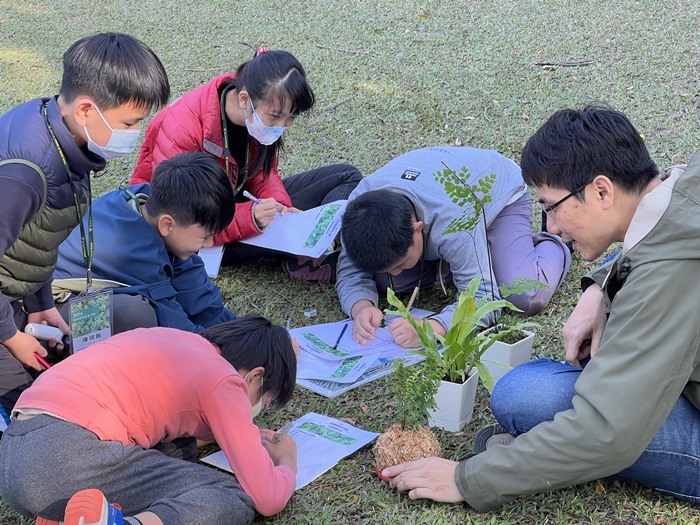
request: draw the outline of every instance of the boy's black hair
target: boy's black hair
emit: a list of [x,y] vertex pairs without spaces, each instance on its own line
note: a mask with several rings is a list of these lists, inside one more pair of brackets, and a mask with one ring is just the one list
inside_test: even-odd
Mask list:
[[412,205],[406,197],[386,189],[367,191],[348,203],[342,219],[341,234],[342,242],[348,256],[352,262],[360,271],[373,273],[385,271],[406,255],[413,242],[413,230],[414,214]]
[[[255,106],[264,100],[272,101],[280,111],[291,101],[291,113],[298,115],[310,110],[315,102],[315,96],[308,82],[304,68],[301,64],[291,53],[281,50],[271,50],[262,52],[249,61],[242,64],[237,68],[235,85],[238,92],[244,89],[248,92]],[[254,166],[249,166],[249,173],[254,173],[262,168],[264,177],[268,177],[280,150],[283,148],[283,140],[281,136],[277,141],[270,145],[259,144],[259,153],[257,161]]]
[[181,226],[187,227],[196,224],[203,226],[211,232],[218,233],[228,226],[234,217],[235,203],[231,183],[224,170],[211,155],[201,152],[186,152],[161,162],[155,169],[152,177],[150,195],[146,204],[149,214],[156,216],[169,213]]
[[[550,187],[574,191],[602,174],[621,187],[623,191],[632,194],[641,192],[658,173],[658,168],[651,158],[641,136],[624,114],[605,106],[591,105],[579,110],[565,109],[555,112],[528,141],[521,155],[521,168],[524,181],[531,186],[546,185]],[[582,200],[582,193],[575,197]]]
[[92,97],[101,111],[112,109],[131,102],[137,108],[151,108],[165,106],[170,95],[170,86],[164,67],[153,51],[139,40],[126,34],[109,32],[96,34],[77,41],[63,54],[63,74],[60,93],[70,103],[80,95]]
[[260,366],[264,367],[263,382],[263,393],[270,392],[274,395],[273,405],[280,407],[288,403],[293,394],[296,378],[297,361],[289,333],[281,326],[275,325],[262,316],[250,314],[243,317],[207,328],[200,335],[219,347],[222,356],[237,370],[251,370]]

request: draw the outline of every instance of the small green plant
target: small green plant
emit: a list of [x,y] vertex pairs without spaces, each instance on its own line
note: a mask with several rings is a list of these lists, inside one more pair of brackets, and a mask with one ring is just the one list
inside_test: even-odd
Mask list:
[[[472,369],[476,367],[482,382],[489,392],[493,389],[494,379],[485,364],[481,362],[482,354],[497,341],[515,337],[524,329],[536,324],[515,321],[499,324],[497,330],[487,330],[484,320],[498,317],[502,310],[521,311],[506,299],[494,300],[495,289],[483,296],[477,301],[476,296],[482,276],[476,275],[460,294],[450,327],[445,337],[436,334],[428,320],[417,321],[389,287],[387,291],[387,300],[394,310],[387,310],[386,314],[397,314],[408,321],[416,332],[423,349],[414,351],[423,355],[425,359],[421,364],[413,367],[405,367],[402,359],[394,360],[391,389],[402,419],[401,426],[405,429],[412,429],[423,424],[436,405],[435,397],[441,380],[459,383],[466,381]],[[496,174],[490,174],[469,185],[469,170],[464,165],[459,173],[445,165],[445,169],[434,174],[435,179],[443,185],[446,193],[453,203],[465,208],[464,214],[450,222],[444,234],[473,230],[482,218],[485,229],[486,220],[483,206],[492,200],[490,193],[496,179]],[[543,288],[545,284],[533,279],[522,277],[507,285],[500,285],[499,291],[501,298]]]
[[396,402],[396,406],[401,419],[400,424],[402,429],[413,430],[424,425],[430,411],[436,408],[435,395],[438,389],[441,378],[439,355],[428,351],[424,353],[426,359],[417,365],[408,367],[404,365],[404,359],[396,359],[392,365],[392,380],[390,384],[390,389]]
[[[522,329],[527,323],[517,323],[495,333],[484,332],[486,326],[482,321],[494,312],[506,308],[519,311],[513,304],[504,299],[494,300],[486,296],[477,301],[476,296],[481,277],[476,275],[460,295],[457,306],[452,318],[452,324],[445,337],[436,334],[428,320],[417,321],[392,291],[388,290],[388,303],[396,309],[386,312],[390,314],[397,314],[407,320],[416,331],[423,348],[422,352],[431,363],[431,368],[435,367],[439,376],[432,391],[433,395],[437,390],[440,379],[460,383],[466,380],[472,368],[476,367],[484,385],[491,392],[494,381],[487,367],[481,361],[481,356],[494,342]],[[397,399],[403,394],[397,391]],[[432,385],[433,379],[431,375],[430,380]],[[403,395],[408,395],[404,390]]]

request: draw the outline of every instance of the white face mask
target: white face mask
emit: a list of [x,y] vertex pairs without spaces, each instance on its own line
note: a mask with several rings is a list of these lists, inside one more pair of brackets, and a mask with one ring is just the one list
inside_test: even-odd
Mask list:
[[139,139],[140,134],[140,130],[131,130],[113,129],[106,120],[95,104],[95,108],[105,124],[112,132],[110,138],[104,147],[96,144],[90,137],[86,127],[84,129],[88,142],[88,149],[92,152],[107,160],[128,155],[134,150]]
[[252,100],[250,100],[253,116],[253,122],[251,123],[248,119],[247,113],[244,108],[244,112],[248,133],[262,144],[267,145],[271,145],[279,139],[287,127],[282,126],[278,127],[267,126],[264,124],[255,110]]
[[263,379],[261,376],[260,389],[260,400],[253,406],[252,407],[252,418],[254,418],[259,415],[262,411],[263,391],[262,389],[263,385]]

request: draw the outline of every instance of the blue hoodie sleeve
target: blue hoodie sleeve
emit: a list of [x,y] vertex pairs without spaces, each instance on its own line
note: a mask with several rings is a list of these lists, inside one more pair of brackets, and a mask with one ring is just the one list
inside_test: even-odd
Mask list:
[[225,307],[219,289],[211,281],[207,275],[202,259],[197,254],[184,261],[176,259],[173,266],[172,284],[176,292],[176,299],[192,323],[206,328],[236,318],[236,315]]

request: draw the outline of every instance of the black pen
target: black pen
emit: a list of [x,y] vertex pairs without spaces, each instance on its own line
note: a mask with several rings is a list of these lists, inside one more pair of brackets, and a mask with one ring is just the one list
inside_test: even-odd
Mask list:
[[347,328],[349,323],[345,323],[333,347],[333,350],[336,350],[340,341],[342,338]]

